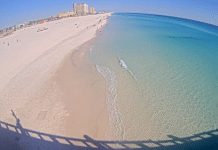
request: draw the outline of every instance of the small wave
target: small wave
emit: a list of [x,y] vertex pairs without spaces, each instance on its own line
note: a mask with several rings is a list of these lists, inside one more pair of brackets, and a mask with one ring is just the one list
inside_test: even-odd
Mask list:
[[118,59],[121,67],[127,70],[134,78],[135,79],[137,80],[136,76],[127,68],[127,66],[123,60],[122,61],[118,55]]
[[117,85],[116,77],[115,73],[111,71],[107,68],[102,66],[96,65],[96,67],[99,73],[105,78],[106,82],[107,90],[106,88],[107,99],[106,97],[107,108],[109,112],[109,115],[110,127],[114,132],[114,134],[116,138],[116,140],[123,140],[124,138],[124,127],[122,124],[122,119],[120,114],[117,108],[116,103],[117,94],[116,91],[116,83]]

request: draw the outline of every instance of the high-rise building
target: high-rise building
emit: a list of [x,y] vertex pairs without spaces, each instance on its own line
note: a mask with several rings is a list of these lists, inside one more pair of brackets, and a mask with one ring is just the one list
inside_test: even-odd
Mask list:
[[74,13],[78,15],[84,15],[88,13],[88,5],[84,3],[79,3],[81,4],[73,4],[74,9]]
[[94,7],[90,7],[90,13],[94,14],[95,12]]

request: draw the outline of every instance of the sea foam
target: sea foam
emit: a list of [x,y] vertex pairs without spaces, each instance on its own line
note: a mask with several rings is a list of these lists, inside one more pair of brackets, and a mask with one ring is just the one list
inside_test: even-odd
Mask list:
[[133,78],[137,80],[136,76],[127,68],[127,66],[123,60],[122,61],[118,55],[118,57],[120,66],[128,71],[133,77]]
[[124,127],[122,123],[122,119],[120,114],[117,108],[116,103],[117,94],[116,91],[116,86],[117,84],[116,77],[115,73],[108,68],[107,68],[103,66],[96,65],[96,67],[99,73],[105,78],[106,84],[106,97],[107,108],[109,112],[109,124],[110,128],[113,132],[113,133],[116,138],[116,140],[123,140],[124,138]]

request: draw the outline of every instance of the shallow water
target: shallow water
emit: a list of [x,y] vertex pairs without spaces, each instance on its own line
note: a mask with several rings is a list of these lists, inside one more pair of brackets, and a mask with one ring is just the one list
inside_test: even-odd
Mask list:
[[[203,23],[179,18],[144,14],[116,13],[109,18],[109,24],[102,30],[102,35],[89,54],[93,59],[96,64],[96,68],[105,78],[107,85],[107,104],[110,115],[110,127],[117,140],[145,140],[149,139],[156,140],[168,139],[168,135],[172,135],[178,137],[185,137],[211,130],[218,129],[218,45],[218,27]],[[119,57],[128,65],[126,69],[119,65]]]

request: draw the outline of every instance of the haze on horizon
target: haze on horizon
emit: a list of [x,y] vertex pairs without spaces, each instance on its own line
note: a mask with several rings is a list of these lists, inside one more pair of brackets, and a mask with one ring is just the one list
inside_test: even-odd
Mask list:
[[23,0],[0,0],[0,29],[8,27],[25,22],[46,18],[51,16],[55,16],[59,13],[73,10],[73,3],[87,3],[89,7],[94,7],[97,12],[107,11],[114,12],[124,12],[143,13],[163,15],[185,18],[195,20],[212,24],[218,25],[218,1],[216,0],[170,0],[118,0],[120,1],[114,0],[109,1],[105,0],[64,0],[66,1],[58,0],[46,0],[48,1],[40,0],[35,1]]

